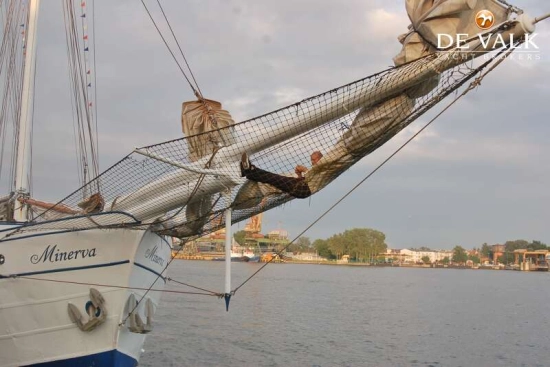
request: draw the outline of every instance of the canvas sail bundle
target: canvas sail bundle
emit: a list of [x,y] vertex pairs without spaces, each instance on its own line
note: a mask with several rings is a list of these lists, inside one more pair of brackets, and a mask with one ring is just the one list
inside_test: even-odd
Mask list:
[[235,124],[231,116],[227,111],[222,109],[221,103],[213,100],[203,99],[198,101],[183,102],[182,107],[182,115],[181,117],[182,129],[184,136],[188,137],[189,161],[194,162],[207,155],[211,154],[217,149],[223,146],[227,146],[235,143],[231,128],[225,129]]
[[[399,38],[404,47],[395,60],[395,67],[258,117],[236,124],[217,101],[184,102],[182,113],[182,126],[185,138],[138,149],[107,170],[89,184],[59,202],[65,207],[75,208],[93,188],[99,186],[105,202],[103,212],[71,217],[69,225],[74,229],[125,226],[142,229],[151,229],[160,233],[188,239],[204,235],[224,226],[224,210],[231,206],[234,223],[294,199],[288,193],[259,185],[241,177],[239,162],[243,152],[248,152],[253,163],[266,170],[284,175],[293,175],[297,164],[310,168],[304,177],[313,195],[360,160],[381,146],[416,119],[452,93],[495,64],[497,55],[473,62],[473,57],[483,53],[470,53],[466,59],[451,57],[463,54],[464,50],[437,51],[432,44],[436,33],[444,29],[450,36],[475,30],[466,20],[475,21],[475,16],[480,9],[489,8],[495,15],[493,33],[524,32],[521,23],[506,20],[515,8],[502,6],[501,2],[492,0],[469,1],[417,1],[407,1],[407,9],[412,23],[408,33]],[[35,225],[18,231],[58,229],[64,224],[45,221],[40,216]],[[317,150],[324,155],[313,167],[310,162],[310,155]],[[475,40],[471,42],[473,51],[480,45]]]
[[481,11],[489,11],[493,16],[492,22],[494,26],[501,24],[507,20],[511,11],[510,7],[497,0],[406,0],[406,9],[411,22],[408,32],[398,37],[403,46],[402,52],[394,58],[395,65],[400,65],[422,57],[437,50],[438,46],[447,47],[456,46],[456,34],[466,35],[462,39],[477,35],[481,30],[476,23],[475,16]]

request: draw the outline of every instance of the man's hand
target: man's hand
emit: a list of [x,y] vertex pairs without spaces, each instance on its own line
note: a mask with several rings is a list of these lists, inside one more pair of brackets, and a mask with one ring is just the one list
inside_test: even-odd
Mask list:
[[295,172],[298,177],[301,178],[303,177],[303,173],[304,175],[308,170],[305,166],[299,165],[298,164],[295,168]]

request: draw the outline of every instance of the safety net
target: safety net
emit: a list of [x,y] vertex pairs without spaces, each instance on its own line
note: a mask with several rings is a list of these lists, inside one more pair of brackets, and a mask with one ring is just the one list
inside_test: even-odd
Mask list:
[[[203,236],[225,226],[224,212],[231,207],[233,224],[294,199],[306,198],[320,191],[360,160],[380,147],[420,116],[483,72],[500,62],[505,45],[488,49],[480,41],[501,34],[519,33],[509,15],[517,10],[496,1],[465,2],[462,8],[448,8],[449,2],[418,1],[420,7],[432,4],[430,8],[407,7],[413,26],[408,33],[399,37],[404,49],[394,60],[394,67],[255,118],[235,124],[219,102],[205,99],[183,103],[181,127],[186,137],[137,149],[97,177],[56,204],[27,201],[35,215],[34,221],[14,231],[6,231],[0,238],[6,239],[32,231],[55,230],[80,230],[96,228],[122,228],[146,229],[185,240]],[[490,32],[468,39],[469,49],[450,47],[446,51],[438,50],[428,34],[435,34],[429,23],[445,15],[461,13],[461,17],[473,17],[482,8],[491,8],[495,23]],[[455,21],[455,28],[445,31],[454,34],[472,30],[472,25]],[[521,37],[516,37],[516,42],[521,43]],[[415,13],[420,20],[415,23]]]

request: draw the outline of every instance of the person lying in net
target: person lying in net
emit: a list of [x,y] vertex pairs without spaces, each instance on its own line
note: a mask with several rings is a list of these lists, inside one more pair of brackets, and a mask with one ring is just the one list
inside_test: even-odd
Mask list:
[[[275,188],[296,198],[306,198],[310,196],[314,190],[310,187],[306,175],[309,170],[305,166],[299,165],[296,166],[295,171],[296,177],[292,177],[280,174],[273,173],[259,168],[251,163],[246,152],[242,154],[241,167],[241,176],[247,178],[248,180],[263,184],[267,184]],[[314,151],[310,157],[312,166],[315,166],[323,156],[320,151]]]

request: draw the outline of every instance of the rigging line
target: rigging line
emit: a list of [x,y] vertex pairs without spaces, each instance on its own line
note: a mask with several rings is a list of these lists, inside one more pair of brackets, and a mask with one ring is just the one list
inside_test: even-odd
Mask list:
[[[59,205],[63,205],[63,203],[74,195],[77,195],[85,185],[75,190],[56,203],[51,208],[47,209],[41,214],[38,216],[44,218],[44,215],[49,212],[55,208]],[[98,180],[103,178],[108,174],[112,173],[112,170],[124,161],[130,159],[131,153],[124,157],[100,174],[93,180]],[[5,238],[9,237],[19,232],[24,226],[22,226],[15,229],[11,232],[0,238],[0,243]]]
[[[166,222],[177,215],[182,211],[184,207],[188,205],[189,201],[194,197],[206,175],[205,174],[201,174],[194,188],[185,204],[186,205],[181,206],[179,210],[174,214],[170,217],[164,220],[159,222],[160,223]],[[168,268],[179,253],[183,249],[183,245],[174,255],[171,255],[171,258],[164,268],[163,272]],[[217,148],[213,153],[209,160],[205,165],[205,167],[209,167],[216,154],[218,150]],[[139,303],[147,295],[147,290],[142,296],[138,302],[134,307],[130,314],[136,309]],[[150,286],[151,288],[161,275],[159,274]],[[213,204],[210,210],[216,205],[221,195]],[[186,284],[186,285],[190,287],[203,290],[203,289],[193,286]],[[221,294],[212,291],[207,291],[220,296]],[[177,225],[167,229],[172,229],[177,227]],[[125,323],[129,316],[124,320]]]
[[[177,216],[190,201],[194,196],[199,189],[206,175],[205,173],[202,173],[197,180],[197,182],[194,187],[192,192],[191,192],[189,197],[185,203],[173,214],[166,218],[155,222],[155,224],[159,224],[164,223],[172,219]],[[213,160],[219,149],[220,148],[216,148],[213,152],[209,159],[205,164],[204,168],[209,168]],[[128,195],[128,197],[118,203],[121,203],[132,197]],[[175,227],[165,228],[166,229],[172,229]]]
[[523,13],[523,10],[522,10],[517,7],[510,4],[505,0],[497,0],[497,1],[506,6],[511,10],[516,13],[521,14],[519,13]]
[[21,117],[22,93],[24,75],[25,55],[25,51],[21,52],[17,42],[22,42],[26,47],[26,42],[27,28],[25,28],[23,36],[20,37],[17,28],[18,23],[21,22],[28,27],[30,15],[29,8],[21,4],[17,11],[12,8],[9,16],[14,18],[10,22],[10,27],[13,27],[14,36],[11,41],[10,50],[12,56],[9,61],[10,79],[11,77],[10,85],[12,96],[11,105],[13,118],[14,134],[12,149],[12,154],[11,183],[13,191],[15,191],[15,181],[17,162],[17,157],[16,150],[19,143],[19,134],[20,126],[19,122]]
[[157,0],[157,2],[163,15],[168,26],[177,45],[188,69],[195,84],[198,90],[201,97],[202,97],[202,92],[198,83],[186,58],[178,41],[176,37],[169,21],[168,20],[166,15],[160,2],[160,0]]
[[[89,67],[87,58],[86,57],[86,52],[85,50],[80,59],[79,57],[79,78],[82,90],[81,93],[84,104],[85,127],[87,132],[87,139],[90,145],[90,154],[92,162],[92,175],[93,177],[97,176],[97,172],[95,162],[95,155],[92,128],[90,122],[92,118],[89,106],[90,101],[89,90],[87,86],[88,82],[88,78],[86,73]],[[78,32],[78,26],[76,22],[74,25],[75,39],[79,54],[81,49],[85,48],[86,43],[83,37],[86,33],[84,29],[87,23],[82,15],[84,15],[84,7],[80,5],[80,25],[82,32],[82,36],[81,38]],[[75,14],[74,5],[71,0],[72,13]]]
[[[23,151],[26,151],[26,147],[29,146],[29,150],[31,142],[26,139],[22,142],[18,139],[17,140],[17,150],[19,150],[19,147],[21,143],[23,147]],[[28,93],[24,102],[22,98],[21,96],[21,105],[24,103],[29,106],[29,104],[30,99],[34,97]],[[29,35],[28,30],[28,29],[24,31],[24,40],[26,46],[28,43],[28,39]],[[27,19],[26,24],[30,24],[30,12],[28,12],[27,15]],[[27,174],[25,172],[21,172],[22,176]],[[24,65],[28,60],[24,59]],[[28,191],[29,191],[29,187],[24,188]],[[18,190],[21,189],[17,187],[14,189]],[[18,132],[19,134],[19,130],[18,128]]]
[[[66,23],[67,42],[70,70],[72,70],[70,77],[72,84],[73,96],[75,100],[73,106],[76,117],[75,121],[78,127],[78,143],[77,150],[80,156],[79,175],[84,185],[88,180],[88,159],[90,158],[92,162],[92,174],[95,178],[99,170],[97,159],[97,149],[95,145],[94,136],[92,127],[93,123],[93,114],[89,109],[89,90],[87,87],[88,81],[83,76],[87,69],[87,64],[86,53],[81,54],[81,44],[73,1],[67,0],[64,3],[64,12]],[[84,21],[83,17],[80,22],[83,30],[83,36],[87,26]]]
[[145,8],[145,9],[154,25],[157,31],[162,39],[168,50],[172,56],[178,67],[187,81],[194,94],[195,94],[199,93],[197,91],[189,79],[178,61],[163,35],[153,18],[152,15],[147,7],[144,2],[144,0],[141,0],[141,2]]
[[[9,113],[17,111],[17,96],[19,96],[17,85],[21,82],[18,72],[18,65],[16,62],[18,49],[19,33],[16,28],[11,25],[15,22],[19,23],[19,19],[20,7],[17,11],[17,16],[13,16],[15,3],[10,2],[3,30],[5,35],[2,40],[2,44],[0,50],[0,76],[5,64],[5,81],[2,89],[3,93],[2,103],[0,113],[0,123],[2,126],[2,154],[0,164],[0,172],[2,167],[4,149],[5,145],[6,133],[8,117]],[[11,175],[14,166],[13,159],[15,155],[13,153],[10,171]],[[13,182],[13,174],[9,177],[9,182]],[[16,121],[15,115],[13,121]],[[4,16],[2,8],[2,16]]]
[[[149,288],[145,290],[144,294],[141,296],[139,300],[133,308],[128,314],[128,315],[122,322],[123,324],[127,321],[130,316],[137,308],[139,304],[145,297],[152,288],[156,281],[161,277],[162,277],[162,273],[167,270],[167,269],[175,258],[181,249],[176,254],[176,255],[173,255],[160,274],[157,275],[157,276]],[[212,293],[208,295],[218,295],[216,294],[218,293],[210,291],[206,291]],[[190,286],[193,288],[199,289],[198,287]]]
[[546,14],[542,16],[538,17],[535,18],[534,23],[535,24],[550,17],[550,13]]
[[18,42],[25,40],[24,36],[20,38],[17,28],[18,23],[28,24],[28,16],[21,6],[16,10],[14,8],[16,2],[10,2],[6,21],[5,30],[6,36],[3,41],[2,46],[2,53],[7,52],[8,56],[6,56],[7,79],[4,93],[5,99],[2,105],[2,111],[6,119],[11,107],[13,131],[13,135],[11,147],[12,151],[10,163],[9,181],[12,191],[15,191],[15,182],[16,156],[15,151],[18,143],[19,121],[20,117],[21,93],[22,76],[24,64],[23,52],[19,52]]
[[[93,84],[94,92],[94,105],[95,115],[94,113],[95,119],[95,134],[96,146],[98,154],[97,161],[97,174],[99,174],[99,142],[98,135],[99,137],[98,130],[98,118],[97,82],[96,56],[95,30],[95,0],[92,3],[92,33],[93,55],[93,68],[94,72],[93,74],[94,86]],[[100,193],[100,182],[98,179],[97,184],[97,189]]]
[[[173,218],[180,213],[183,209],[196,194],[206,175],[203,173],[199,178],[187,200],[185,204],[180,207],[173,215],[166,219],[157,223],[162,223],[167,221]],[[173,254],[170,259],[166,265],[161,273],[165,271],[180,252],[183,248],[183,245],[174,256]],[[205,167],[209,167],[216,154],[219,151],[216,148],[208,161],[205,165]],[[143,299],[147,294],[147,290],[141,297],[130,313],[134,312],[138,305]],[[153,282],[150,287],[151,288],[155,283],[161,275],[159,274]],[[213,203],[211,211],[217,203],[221,196]],[[220,296],[220,294],[213,291],[206,291],[216,295]],[[203,290],[203,289],[190,285],[184,284],[190,287]],[[172,229],[177,227],[177,225],[170,228],[166,229]],[[124,321],[125,323],[129,316],[129,314]]]
[[[184,205],[183,205],[173,214],[169,217],[163,220],[155,223],[157,224],[166,222],[176,217],[183,209],[183,208],[187,206],[189,202],[195,195],[198,190],[198,188],[202,183],[207,174],[201,174],[200,178],[200,182],[197,183],[189,198]],[[212,212],[215,207],[219,201],[223,197],[220,193],[218,196],[210,206],[208,212]],[[174,224],[173,226],[164,228],[165,231],[175,229],[182,224]],[[211,223],[210,219],[207,223]],[[180,249],[175,256],[179,253]]]
[[[96,177],[99,172],[99,167],[97,161],[98,157],[93,134],[93,111],[90,111],[90,91],[88,87],[88,82],[87,71],[90,70],[89,59],[87,57],[86,51],[83,52],[83,59],[84,69],[81,69],[81,75],[86,75],[82,79],[82,93],[85,103],[86,123],[88,134],[88,140],[90,145],[92,165],[92,177]],[[80,9],[81,11],[80,24],[82,28],[82,41],[79,40],[79,45],[81,41],[83,47],[87,46],[84,37],[87,36],[87,29],[88,23],[85,17],[83,17],[85,9],[81,5]]]
[[30,145],[30,158],[29,181],[29,186],[28,184],[29,196],[33,195],[32,194],[33,182],[33,145],[34,133],[35,111],[35,105],[36,97],[35,99],[36,87],[36,82],[37,78],[36,78],[38,58],[39,54],[37,52],[34,59],[34,64],[33,87],[32,92],[33,90],[32,102],[31,106],[32,110],[31,115],[31,122]]
[[[78,63],[80,73],[79,76],[82,96],[84,103],[85,121],[85,125],[87,132],[87,141],[89,142],[90,150],[90,156],[92,163],[92,177],[96,177],[99,172],[99,168],[97,164],[97,154],[92,132],[93,116],[92,112],[89,107],[90,101],[89,90],[87,86],[88,81],[86,75],[89,66],[88,62],[85,49]],[[80,39],[77,27],[75,22],[75,36],[77,40],[77,47],[82,46],[78,50],[78,55],[85,46],[85,41]],[[87,22],[84,21],[85,17],[80,17],[83,37],[85,33],[84,28],[85,24],[87,27]],[[81,12],[83,15],[83,8],[81,7]]]
[[217,128],[218,126],[217,121],[211,110],[210,106],[207,104],[202,95],[202,92],[187,61],[176,37],[169,22],[161,5],[159,1],[157,0],[157,2],[162,12],[170,30],[187,66],[196,85],[197,89],[194,87],[181,66],[161,32],[153,18],[149,10],[145,4],[143,0],[141,1],[154,25],[173,58],[182,73],[187,81],[195,96],[202,102],[206,109],[210,119]]
[[91,286],[113,288],[125,289],[134,290],[146,290],[151,291],[168,293],[189,294],[195,295],[216,296],[220,296],[217,294],[213,294],[194,292],[182,291],[174,290],[154,289],[150,289],[139,287],[134,287],[113,285],[97,283],[91,283],[71,281],[67,281],[51,279],[40,278],[25,276],[10,276],[0,275],[0,279],[5,278],[21,279],[43,281],[57,283],[70,284]]
[[[343,196],[338,200],[314,221],[309,225],[278,253],[280,255],[284,251],[300,237],[315,225],[331,211],[350,195],[389,161],[403,149],[413,140],[434,122],[438,118],[460,99],[470,91],[479,85],[481,81],[485,76],[496,68],[499,64],[503,62],[506,57],[502,57],[496,61],[494,65],[471,82],[467,88],[434,117],[428,122],[417,132],[413,135],[395,151],[383,161],[365,177],[354,186]],[[238,286],[230,293],[234,294],[243,286],[270,263],[275,259],[273,258],[267,262],[252,274]],[[513,52],[515,48],[510,48],[505,53],[505,55]],[[502,52],[492,58],[493,62]],[[523,41],[519,41],[516,43],[520,43]]]
[[79,86],[82,84],[81,69],[80,47],[76,21],[75,18],[74,4],[72,0],[65,0],[65,5],[67,9],[67,34],[69,46],[70,68],[72,72],[71,76],[73,96],[75,100],[76,113],[77,117],[79,136],[79,152],[81,156],[81,160],[83,172],[83,183],[85,183],[87,177],[88,157],[85,131],[83,122],[84,114],[81,104],[83,98],[86,105],[86,100],[85,96],[80,94]]
[[[77,99],[74,97],[75,81],[75,77],[72,71],[74,68],[73,63],[74,63],[72,44],[72,36],[70,22],[70,10],[69,6],[66,1],[64,4],[65,27],[67,48],[67,54],[69,67],[67,70],[69,74],[69,81],[71,90],[73,93],[73,98],[71,98],[71,104],[73,108],[73,117],[74,121],[73,126],[77,129],[77,133],[75,143],[77,150],[77,156],[82,156],[81,147],[81,141],[80,116]],[[81,174],[82,168],[82,164],[83,158],[79,157],[80,160],[77,159],[77,163],[79,171],[79,179]]]
[[75,86],[76,82],[73,70],[74,56],[73,58],[74,51],[72,47],[72,33],[70,23],[70,5],[65,1],[63,8],[64,17],[65,23],[66,43],[67,57],[69,66],[67,69],[69,80],[69,86],[73,94],[73,98],[70,98],[72,108],[73,120],[73,128],[76,151],[77,174],[78,174],[79,181],[83,186],[85,182],[83,175],[85,160],[82,150],[82,144],[80,120],[80,110],[78,104],[78,100],[74,94]]
[[[192,198],[194,197],[196,193],[199,189],[206,175],[207,174],[202,173],[196,183],[194,188],[186,202],[178,211],[170,217],[163,221],[159,221],[158,223],[162,223],[167,221],[173,218],[181,212],[185,206],[187,206]],[[174,255],[173,255],[166,265],[161,273],[157,275],[157,277],[151,284],[150,288],[152,288],[154,284],[161,276],[162,272],[166,271],[179,252],[183,249],[183,247]],[[147,290],[141,297],[134,307],[130,312],[123,322],[124,322],[128,319],[130,314],[138,307],[139,302],[141,302],[147,294],[148,292]],[[212,154],[209,160],[205,165],[205,168],[209,167],[216,154],[218,150],[217,148]],[[218,202],[216,201],[214,205]],[[216,293],[215,291],[211,293]],[[174,228],[178,226],[172,227]]]
[[201,290],[205,292],[207,292],[213,295],[219,296],[222,294],[202,288],[195,286],[182,282],[175,280],[171,278],[167,277],[166,280],[174,282],[178,284],[182,285],[199,290]]

